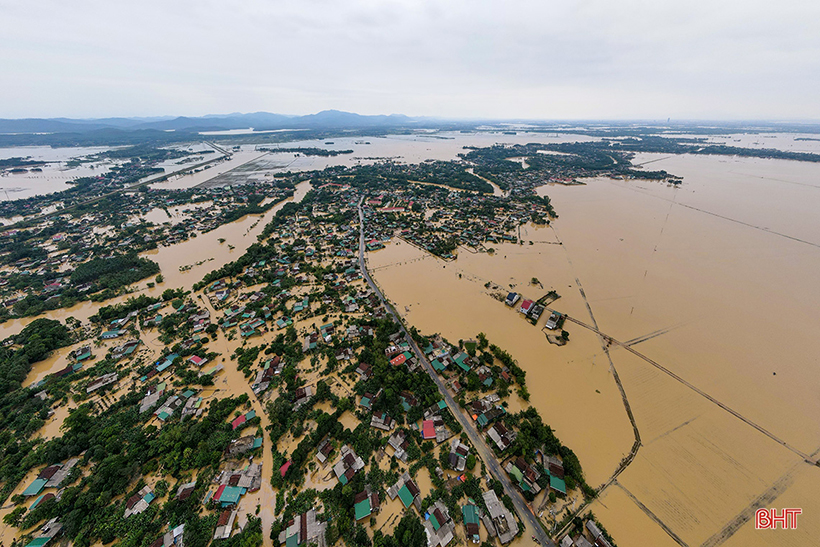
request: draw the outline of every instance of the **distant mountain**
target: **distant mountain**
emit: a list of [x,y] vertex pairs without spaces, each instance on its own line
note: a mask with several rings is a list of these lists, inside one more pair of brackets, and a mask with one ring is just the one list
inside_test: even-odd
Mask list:
[[399,127],[419,124],[420,119],[399,115],[363,115],[335,110],[328,110],[305,116],[291,116],[266,112],[240,113],[194,117],[116,118],[86,119],[55,118],[45,119],[34,118],[26,119],[0,119],[0,133],[81,133],[103,129],[177,131],[198,132],[253,128],[257,130],[290,129],[347,129]]
[[384,115],[373,115],[369,116],[335,110],[326,110],[318,113],[299,117],[288,121],[293,124],[299,124],[294,127],[300,128],[305,127],[316,128],[367,127],[403,126],[415,123],[412,118],[402,115],[392,114],[388,116]]

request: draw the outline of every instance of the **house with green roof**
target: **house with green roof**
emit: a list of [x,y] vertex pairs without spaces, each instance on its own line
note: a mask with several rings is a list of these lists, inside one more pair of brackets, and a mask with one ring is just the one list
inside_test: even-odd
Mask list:
[[566,495],[566,485],[564,480],[551,474],[549,475],[550,485],[550,489],[555,491],[561,494]]
[[469,357],[466,353],[460,352],[453,357],[454,362],[465,372],[469,372],[471,369],[469,362]]
[[373,513],[378,511],[379,507],[379,501],[378,492],[373,492],[370,486],[366,486],[365,490],[356,495],[354,499],[354,509],[355,519],[358,521],[368,517]]
[[406,483],[398,490],[398,496],[405,508],[408,508],[413,502],[414,497],[411,493]]
[[462,507],[462,514],[467,538],[475,543],[480,542],[480,527],[479,508],[471,498],[468,498],[468,503]]
[[30,485],[23,491],[22,495],[27,497],[39,495],[42,490],[45,486],[48,481],[47,479],[38,478],[33,481],[31,485]]

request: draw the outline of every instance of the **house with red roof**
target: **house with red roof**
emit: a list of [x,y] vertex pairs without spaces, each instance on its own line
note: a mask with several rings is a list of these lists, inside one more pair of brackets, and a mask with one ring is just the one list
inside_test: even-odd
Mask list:
[[422,423],[422,436],[424,440],[431,439],[436,439],[435,425],[433,420],[424,420]]

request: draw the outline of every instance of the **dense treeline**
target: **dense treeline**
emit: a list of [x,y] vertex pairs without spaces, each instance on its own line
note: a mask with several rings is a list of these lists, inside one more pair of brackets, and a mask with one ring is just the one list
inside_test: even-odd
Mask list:
[[278,153],[296,153],[308,156],[334,157],[339,155],[348,154],[352,154],[354,150],[331,150],[312,147],[282,148],[263,148],[261,147],[257,150]]
[[128,285],[155,274],[159,273],[160,269],[157,263],[147,259],[138,257],[135,253],[107,258],[96,258],[81,264],[71,273],[71,282],[77,284],[92,283],[92,291],[103,289],[116,289]]
[[472,173],[467,172],[465,166],[456,162],[449,162],[438,161],[408,166],[407,179],[427,183],[444,185],[449,187],[489,194],[493,194],[493,186]]
[[30,371],[32,364],[44,360],[53,350],[71,343],[71,338],[68,329],[57,321],[46,319],[37,319],[25,327],[13,340],[14,347],[0,346],[0,482],[4,483],[0,495],[0,501],[4,500],[24,476],[33,463],[31,459],[34,445],[28,438],[42,426],[48,414],[49,403],[35,396],[32,390],[22,387],[22,383]]

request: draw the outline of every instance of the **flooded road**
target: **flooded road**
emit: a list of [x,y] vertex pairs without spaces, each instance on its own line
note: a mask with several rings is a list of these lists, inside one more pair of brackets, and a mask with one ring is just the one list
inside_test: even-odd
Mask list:
[[[492,255],[459,251],[458,261],[446,263],[398,239],[367,257],[372,276],[407,321],[425,334],[438,332],[454,342],[484,332],[490,341],[509,351],[526,371],[531,401],[561,440],[578,455],[591,486],[605,485],[636,440],[613,374],[617,370],[642,440],[634,461],[590,508],[621,545],[813,545],[820,534],[820,469],[803,461],[817,458],[820,442],[820,378],[815,343],[820,337],[818,273],[820,268],[820,164],[728,157],[639,154],[635,162],[685,177],[680,188],[652,181],[595,179],[578,186],[545,185],[538,192],[549,196],[560,216],[550,227],[521,226],[522,245],[499,244]],[[245,218],[178,245],[144,254],[160,264],[165,282],[150,290],[138,283],[143,293],[155,296],[172,287],[189,288],[206,273],[240,256],[281,205],[265,215]],[[335,139],[332,147],[354,149],[354,154],[324,158],[291,155],[289,169],[308,169],[394,157],[406,161],[454,158],[467,144],[575,140],[571,136],[482,134],[446,139],[424,136]],[[554,288],[561,296],[551,306],[623,343],[608,347],[598,333],[569,322],[570,343],[561,347],[549,343],[541,329],[545,316],[535,327],[490,294],[513,290],[535,300]],[[799,529],[777,536],[759,534],[750,521],[757,506],[804,508]],[[87,319],[100,304],[83,303],[48,317]],[[64,362],[66,348],[33,371],[37,378]],[[0,339],[19,331],[31,318],[0,324]],[[224,387],[243,393],[248,383],[233,371]],[[272,503],[272,490],[259,493],[263,506]],[[310,187],[305,182],[292,199],[301,200]],[[641,355],[663,366],[678,378],[657,369]],[[307,141],[286,146],[324,146],[321,142]],[[44,434],[53,435],[57,429],[55,420]],[[270,477],[270,461],[265,461],[265,477]],[[178,267],[199,263],[186,273]],[[274,516],[262,513],[267,524]]]
[[[820,503],[807,493],[820,482],[820,469],[803,462],[802,454],[816,458],[820,440],[820,388],[814,343],[820,336],[816,312],[820,303],[815,274],[820,270],[820,217],[810,213],[820,201],[820,166],[796,162],[716,157],[642,155],[637,161],[655,160],[648,169],[664,169],[685,177],[680,189],[651,181],[589,180],[586,186],[546,186],[539,191],[551,198],[561,217],[548,228],[522,227],[523,245],[497,245],[495,256],[462,252],[455,263],[445,263],[402,242],[368,255],[375,279],[410,323],[426,333],[440,332],[451,340],[466,339],[483,330],[492,342],[508,350],[526,370],[533,403],[562,440],[577,453],[592,486],[606,482],[635,440],[600,338],[591,331],[569,322],[570,343],[562,348],[548,344],[540,330],[490,296],[486,281],[535,299],[553,287],[562,297],[551,306],[592,325],[658,363],[747,420],[783,440],[791,450],[627,350],[614,346],[608,350],[634,413],[642,444],[634,461],[591,508],[620,543],[639,545],[648,537],[658,537],[657,544],[762,544],[772,537],[752,539],[755,527],[747,521],[761,495],[765,506],[802,507],[817,514]],[[787,541],[811,541],[820,531],[820,519],[805,519]],[[528,284],[533,276],[542,281],[544,289]]]

